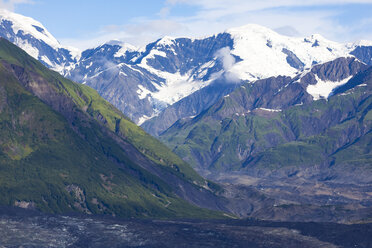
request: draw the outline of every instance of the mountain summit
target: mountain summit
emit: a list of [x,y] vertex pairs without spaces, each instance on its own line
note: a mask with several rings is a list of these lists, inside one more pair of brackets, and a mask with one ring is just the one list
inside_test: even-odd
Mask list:
[[29,17],[26,17],[9,11],[4,9],[0,9],[0,36],[7,39],[21,48],[34,58],[39,60],[45,65],[57,71],[62,72],[67,67],[74,63],[76,63],[80,55],[78,49],[62,46],[56,39],[41,23]]

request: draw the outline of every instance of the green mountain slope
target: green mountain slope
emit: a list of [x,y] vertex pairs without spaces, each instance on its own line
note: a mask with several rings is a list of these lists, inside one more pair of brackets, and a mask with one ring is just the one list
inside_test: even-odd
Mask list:
[[[129,217],[217,217],[223,215],[217,212],[202,209],[192,204],[215,209],[214,201],[218,201],[213,193],[218,187],[205,180],[196,173],[189,166],[162,144],[131,122],[110,104],[105,101],[91,88],[74,83],[47,69],[20,49],[4,39],[0,39],[0,204],[21,206],[51,212],[61,212],[78,211],[88,213],[98,213]],[[209,196],[210,202],[201,203],[205,196]]]
[[[325,171],[335,165],[339,168],[347,168],[351,170],[358,168],[371,170],[372,158],[371,148],[372,112],[371,82],[372,69],[365,69],[366,66],[351,58],[345,58],[314,67],[310,73],[302,78],[295,78],[281,77],[265,79],[252,84],[246,84],[222,99],[203,113],[192,119],[181,120],[160,136],[161,140],[167,144],[182,158],[197,168],[211,172],[230,171],[254,171],[271,170],[279,173],[278,169],[288,172],[290,167],[325,167]],[[316,84],[315,75],[331,81],[337,81],[350,76],[354,76],[348,83],[337,89],[331,97],[314,101],[306,91],[306,87],[310,84]],[[331,75],[335,79],[328,79]]]

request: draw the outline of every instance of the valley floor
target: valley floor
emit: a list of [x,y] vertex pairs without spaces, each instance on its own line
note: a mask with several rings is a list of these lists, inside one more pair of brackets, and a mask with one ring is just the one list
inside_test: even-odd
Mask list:
[[274,222],[250,220],[135,220],[126,220],[99,216],[49,215],[22,209],[3,207],[0,211],[0,247],[288,247],[372,247],[372,224],[355,224],[351,225],[328,223]]
[[347,224],[361,222],[370,222],[372,219],[372,185],[367,182],[357,182],[354,180],[347,181],[342,179],[337,181],[331,179],[307,178],[300,176],[262,176],[250,174],[234,173],[208,174],[198,171],[202,174],[212,180],[223,184],[225,189],[224,196],[230,200],[230,204],[229,208],[236,214],[241,217],[251,217],[263,220],[278,221],[295,221],[334,222]]

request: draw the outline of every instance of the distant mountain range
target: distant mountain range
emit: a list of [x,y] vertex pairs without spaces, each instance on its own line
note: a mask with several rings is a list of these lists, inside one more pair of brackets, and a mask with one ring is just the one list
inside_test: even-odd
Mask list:
[[[259,80],[254,83],[247,83],[220,99],[208,109],[195,117],[179,120],[159,137],[177,152],[176,153],[199,169],[211,172],[222,172],[240,171],[248,173],[261,173],[261,175],[275,173],[279,176],[298,175],[323,179],[327,177],[349,181],[358,180],[370,182],[372,155],[371,151],[372,109],[372,69],[354,58],[342,58],[312,67],[312,69],[293,77],[280,76]],[[364,176],[354,172],[358,170],[365,171]]]
[[[263,161],[255,157],[268,149],[314,135],[318,135],[344,120],[340,116],[337,122],[324,123],[328,120],[312,120],[313,129],[304,127],[304,122],[298,132],[304,132],[305,136],[295,131],[294,127],[301,124],[288,120],[288,115],[283,116],[286,111],[293,108],[300,112],[307,106],[314,106],[333,95],[336,88],[346,84],[348,80],[364,70],[372,63],[372,43],[366,41],[344,44],[330,41],[318,35],[303,38],[287,37],[261,26],[251,24],[238,28],[234,28],[213,36],[199,39],[165,37],[140,48],[117,41],[110,41],[98,47],[79,52],[63,46],[37,21],[2,9],[1,13],[0,34],[22,48],[45,65],[78,82],[96,89],[98,93],[150,133],[154,135],[162,134],[161,139],[170,145],[179,154],[195,166],[206,168],[220,168],[227,169],[245,167]],[[226,126],[219,131],[218,126],[223,124],[225,119],[233,120],[243,114],[245,119],[256,114],[268,117],[283,118],[278,123],[278,133],[267,133],[264,137],[246,134],[247,127],[243,126],[240,133],[230,134],[225,138]],[[233,145],[229,138],[246,137],[246,139]],[[216,123],[205,126],[205,116],[210,116]],[[212,135],[206,140],[198,140],[208,134]],[[328,112],[323,118],[334,118]],[[325,101],[325,107],[330,108],[330,101]],[[265,125],[261,124],[256,127],[262,129]],[[227,150],[230,156],[223,156]],[[359,91],[369,87],[359,87]],[[249,132],[257,132],[253,127]],[[192,137],[198,139],[192,142]],[[223,146],[228,143],[229,148]]]
[[2,10],[0,14],[0,36],[8,39],[50,68],[73,80],[90,86],[98,91],[100,95],[113,104],[136,123],[142,125],[144,129],[153,134],[157,135],[164,131],[179,119],[199,114],[213,104],[220,97],[229,93],[242,83],[279,75],[292,76],[309,69],[314,65],[330,61],[339,57],[355,56],[364,63],[371,64],[372,42],[364,42],[344,44],[330,41],[318,35],[300,38],[282,36],[267,28],[253,24],[231,29],[219,34],[199,39],[165,37],[140,48],[118,41],[111,41],[94,48],[80,52],[75,49],[62,46],[40,23],[30,18]]

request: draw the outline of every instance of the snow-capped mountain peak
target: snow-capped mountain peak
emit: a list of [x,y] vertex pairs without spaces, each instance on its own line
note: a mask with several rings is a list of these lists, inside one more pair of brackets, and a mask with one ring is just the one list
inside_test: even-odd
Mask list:
[[231,68],[231,72],[237,75],[240,79],[253,81],[257,79],[273,76],[286,75],[291,76],[295,75],[298,71],[306,68],[310,68],[313,64],[323,63],[348,54],[349,50],[344,44],[330,41],[320,35],[316,34],[306,37],[292,37],[281,35],[268,28],[253,24],[249,24],[241,27],[229,29],[225,32],[229,33],[234,41],[234,45],[231,53],[236,56],[240,57],[242,60]]
[[0,9],[0,36],[6,38],[20,47],[33,57],[39,60],[49,67],[58,71],[63,71],[65,67],[77,61],[81,52],[74,48],[62,46],[52,34],[39,22],[33,19],[4,9]]
[[158,46],[170,46],[174,44],[175,40],[175,38],[168,36],[164,36],[164,37],[160,39],[157,43]]
[[15,35],[19,32],[23,32],[25,34],[29,34],[38,39],[43,41],[50,46],[57,49],[62,47],[59,42],[55,39],[41,23],[37,21],[32,18],[23,16],[9,11],[5,9],[0,9],[0,22],[7,21],[11,21],[11,26]]

